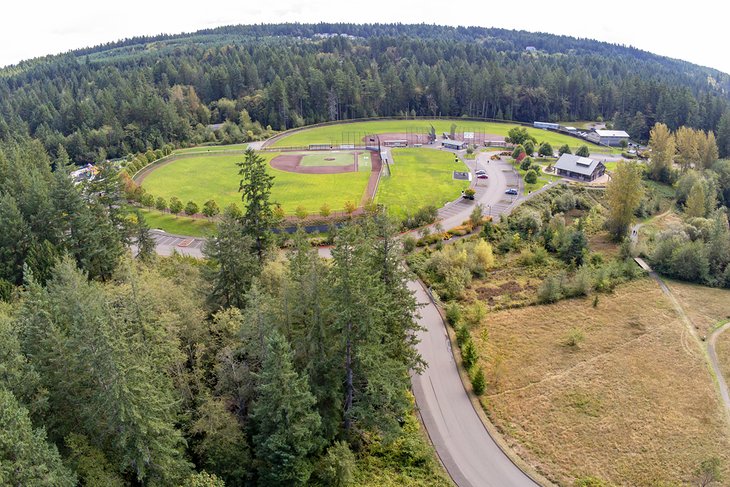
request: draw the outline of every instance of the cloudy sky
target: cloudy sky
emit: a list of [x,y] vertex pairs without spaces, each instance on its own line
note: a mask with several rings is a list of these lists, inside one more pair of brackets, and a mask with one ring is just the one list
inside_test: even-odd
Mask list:
[[187,32],[222,25],[279,22],[374,22],[431,23],[451,25],[472,25],[564,34],[633,46],[659,54],[686,60],[730,73],[730,60],[726,48],[725,6],[717,0],[700,0],[675,6],[673,1],[659,3],[636,0],[615,0],[603,2],[582,2],[559,0],[523,0],[518,2],[461,0],[455,2],[427,0],[371,0],[367,2],[354,2],[350,0],[275,0],[271,1],[219,0],[209,2],[198,0],[130,0],[113,2],[80,0],[4,1],[0,26],[0,66],[14,64],[22,60],[48,54],[52,54],[140,35]]

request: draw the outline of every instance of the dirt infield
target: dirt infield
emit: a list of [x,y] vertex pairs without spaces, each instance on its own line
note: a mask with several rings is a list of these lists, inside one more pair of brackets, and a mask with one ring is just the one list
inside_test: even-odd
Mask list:
[[[335,174],[353,172],[358,171],[358,162],[359,155],[363,152],[354,152],[354,163],[347,166],[301,166],[300,163],[303,156],[300,154],[281,154],[270,161],[271,166],[276,169],[284,171],[305,174]],[[360,203],[360,207],[362,207],[374,198],[377,189],[379,177],[382,166],[382,162],[379,154],[375,151],[370,151],[371,170],[367,186]]]
[[360,152],[355,152],[353,164],[342,166],[301,166],[300,163],[303,157],[303,154],[281,154],[271,160],[270,165],[276,169],[289,172],[305,174],[335,174],[353,172],[358,171],[357,159]]

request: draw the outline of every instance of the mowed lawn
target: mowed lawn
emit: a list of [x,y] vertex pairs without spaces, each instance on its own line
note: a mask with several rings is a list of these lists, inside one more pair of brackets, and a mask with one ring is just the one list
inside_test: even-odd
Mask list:
[[[597,476],[609,485],[689,485],[694,472],[703,461],[713,457],[719,458],[725,479],[730,468],[730,438],[726,416],[699,342],[690,337],[671,304],[652,279],[640,279],[618,287],[613,294],[601,294],[595,306],[593,297],[561,301],[555,304],[492,312],[472,332],[487,379],[487,393],[480,399],[493,421],[526,460],[560,485],[574,485],[577,478]],[[680,298],[685,309],[702,308],[702,294],[690,288]],[[569,345],[568,337],[577,332],[585,338],[576,346]],[[707,309],[707,315],[718,315],[722,295],[712,298],[718,309]]]
[[215,233],[215,221],[202,218],[191,218],[183,215],[177,216],[167,213],[163,213],[156,210],[140,209],[148,226],[154,229],[161,229],[169,233],[197,237],[206,237]]
[[[142,184],[145,189],[156,197],[160,196],[169,200],[174,195],[184,203],[191,200],[201,207],[207,200],[214,199],[222,209],[232,203],[241,204],[241,196],[238,191],[240,179],[236,163],[242,160],[242,155],[190,155],[158,168],[147,176]],[[347,200],[359,205],[365,190],[370,172],[362,172],[326,175],[310,174],[299,174],[276,170],[269,166],[269,171],[275,176],[271,199],[281,204],[286,214],[293,214],[297,207],[301,206],[311,213],[317,213],[323,204],[327,203],[333,211],[342,210]],[[279,153],[262,153],[268,162]]]
[[[457,124],[457,132],[470,131],[477,131],[495,135],[506,136],[509,130],[519,125],[507,123],[467,121],[457,119],[453,120],[387,120],[347,123],[317,127],[293,133],[280,139],[275,143],[273,147],[305,146],[310,144],[325,143],[338,145],[343,143],[343,134],[349,134],[349,143],[360,142],[352,140],[355,133],[360,135],[388,133],[404,133],[410,129],[421,129],[428,131],[432,124],[439,136],[444,132],[450,132],[452,122]],[[593,151],[606,151],[607,149],[573,137],[540,129],[527,127],[528,133],[534,136],[538,142],[548,141],[556,151],[561,145],[566,144],[575,149],[582,145],[586,145]]]
[[387,169],[383,173],[376,198],[377,202],[386,206],[392,215],[400,217],[412,212],[423,206],[432,205],[439,207],[459,197],[462,190],[468,187],[469,183],[465,181],[458,181],[453,179],[453,171],[465,171],[469,169],[461,162],[455,162],[453,153],[430,149],[419,148],[415,149],[392,149],[392,157],[395,162],[391,166],[391,176],[387,176]]

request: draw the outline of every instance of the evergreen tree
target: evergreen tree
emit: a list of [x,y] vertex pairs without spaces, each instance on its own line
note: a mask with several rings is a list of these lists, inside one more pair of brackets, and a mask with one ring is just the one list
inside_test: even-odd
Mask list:
[[306,376],[302,376],[294,369],[292,353],[284,337],[274,330],[266,340],[266,350],[257,388],[257,399],[252,408],[251,420],[255,429],[254,439],[256,456],[261,463],[259,470],[259,485],[270,486],[288,485],[293,486],[306,484],[313,470],[312,456],[321,449],[322,443],[319,431],[321,421],[318,413],[313,409],[316,401],[309,389]]
[[240,168],[239,174],[241,178],[239,190],[242,194],[242,199],[244,206],[244,211],[241,219],[243,234],[251,237],[254,242],[254,250],[258,258],[259,264],[263,263],[265,253],[272,241],[272,229],[277,223],[277,219],[273,210],[275,206],[270,200],[274,177],[267,170],[267,164],[265,158],[256,153],[253,149],[248,148],[245,153],[243,162],[237,163]]
[[240,308],[245,307],[245,297],[251,285],[253,278],[260,268],[255,256],[251,250],[255,245],[252,237],[244,233],[244,228],[233,209],[227,208],[217,227],[217,234],[208,239],[203,251],[210,264],[207,270],[213,284],[211,300],[219,306],[225,307],[234,306]]
[[0,200],[0,278],[17,285],[22,283],[23,267],[32,243],[32,236],[30,228],[19,209],[14,198],[8,194],[1,194]]
[[149,262],[153,261],[156,255],[156,244],[150,233],[150,229],[142,213],[138,210],[136,213],[135,238],[135,244],[137,248],[137,257],[144,262]]
[[0,482],[5,485],[22,486],[57,487],[74,487],[76,483],[76,478],[63,464],[56,447],[47,443],[45,432],[41,429],[34,429],[27,410],[19,404],[13,394],[0,386]]

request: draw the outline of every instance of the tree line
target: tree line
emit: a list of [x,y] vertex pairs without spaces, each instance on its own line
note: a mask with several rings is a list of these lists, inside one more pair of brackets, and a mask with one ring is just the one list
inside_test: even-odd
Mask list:
[[[23,133],[39,139],[54,157],[60,144],[75,162],[117,157],[163,145],[254,140],[277,130],[325,121],[376,116],[466,116],[525,121],[607,120],[628,131],[636,140],[649,140],[649,129],[659,120],[674,130],[683,125],[716,133],[721,157],[730,151],[730,113],[727,100],[728,78],[724,73],[618,46],[573,38],[496,29],[458,28],[417,25],[287,24],[220,28],[185,36],[164,36],[136,39],[27,62],[0,71],[0,139]],[[537,46],[538,52],[525,52],[525,46]]]

